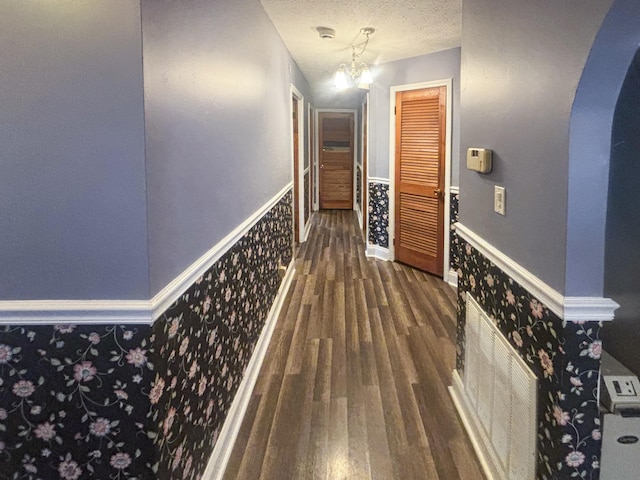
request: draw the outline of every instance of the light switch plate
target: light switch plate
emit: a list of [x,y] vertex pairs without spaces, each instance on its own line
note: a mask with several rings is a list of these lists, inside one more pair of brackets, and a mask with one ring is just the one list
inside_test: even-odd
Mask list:
[[505,215],[506,209],[506,192],[504,187],[494,186],[494,211],[499,214]]

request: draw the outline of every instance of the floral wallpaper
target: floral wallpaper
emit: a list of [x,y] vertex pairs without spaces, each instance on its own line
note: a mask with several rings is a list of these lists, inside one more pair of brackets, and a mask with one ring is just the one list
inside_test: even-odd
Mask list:
[[289,266],[292,256],[292,194],[291,190],[171,306],[153,325],[84,325],[0,326],[0,480],[30,479],[74,480],[94,478],[105,480],[200,479],[280,285],[279,265]]
[[148,414],[158,434],[155,440],[159,451],[158,478],[198,479],[203,472],[263,327],[280,285],[279,265],[288,266],[292,258],[292,197],[290,192],[184,294],[154,325],[152,339],[156,349],[152,356],[157,369],[149,397],[152,408]]
[[304,201],[303,199],[304,205],[304,220],[305,226],[309,219],[311,211],[310,204],[310,175],[309,171],[304,173]]
[[455,224],[459,218],[458,214],[459,210],[459,192],[450,192],[450,240],[449,249],[450,253],[449,257],[450,267],[453,270],[457,270],[459,265],[460,260],[459,245],[460,241],[455,228]]
[[464,240],[460,239],[460,261],[458,269],[458,309],[457,370],[464,371],[464,350],[465,296],[468,291],[477,300],[536,375],[538,379],[538,445],[537,478],[546,480],[572,478],[599,479],[599,460],[601,445],[600,420],[597,405],[596,392],[601,351],[601,342],[599,338],[600,324],[593,322],[574,323],[564,322],[537,299]]
[[35,326],[0,326],[0,479],[144,479],[155,478],[151,469],[156,459],[146,419],[149,408],[149,394],[155,368],[149,357],[151,346],[149,342],[150,325],[112,326],[39,325]]
[[363,211],[362,206],[362,169],[361,165],[358,164],[356,170],[356,203],[361,211]]
[[381,183],[369,182],[369,204],[368,209],[369,213],[368,232],[368,240],[369,244],[378,245],[385,248],[389,247],[389,234],[388,230],[389,226],[389,185]]

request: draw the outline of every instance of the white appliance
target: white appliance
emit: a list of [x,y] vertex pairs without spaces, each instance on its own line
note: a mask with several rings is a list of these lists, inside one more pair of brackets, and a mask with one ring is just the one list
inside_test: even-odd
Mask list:
[[638,480],[640,476],[640,418],[626,418],[619,414],[604,414],[603,425],[601,467],[600,480]]

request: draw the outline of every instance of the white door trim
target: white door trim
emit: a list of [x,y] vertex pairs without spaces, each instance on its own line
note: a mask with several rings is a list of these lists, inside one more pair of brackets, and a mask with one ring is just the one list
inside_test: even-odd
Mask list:
[[[366,126],[366,132],[364,127],[361,133],[361,143],[362,147],[360,151],[360,164],[364,167],[364,151],[367,150],[367,157],[369,157],[370,123],[370,94],[367,92],[360,107],[362,114],[364,114],[366,106],[366,118],[362,119],[363,126]],[[367,158],[366,168],[361,169],[361,197],[363,201],[362,205],[360,223],[361,228],[367,226],[364,230],[365,240],[365,245],[368,241],[368,221],[365,222],[365,215],[368,215],[368,198],[369,194],[368,189],[368,179],[369,159]],[[366,137],[366,146],[364,141]]]
[[389,260],[395,260],[394,240],[395,236],[395,150],[396,146],[395,129],[396,92],[406,91],[445,86],[446,90],[446,120],[445,143],[445,154],[444,231],[443,274],[445,279],[449,271],[450,213],[451,160],[452,134],[452,78],[394,86],[390,87],[390,130],[389,155]]
[[305,160],[304,153],[305,149],[304,120],[305,115],[304,104],[304,97],[300,91],[291,83],[290,95],[297,100],[298,143],[298,172],[294,171],[293,122],[293,108],[290,106],[291,158],[291,162],[293,175],[293,179],[298,181],[298,213],[299,243],[306,241],[306,235],[304,219],[304,166]]

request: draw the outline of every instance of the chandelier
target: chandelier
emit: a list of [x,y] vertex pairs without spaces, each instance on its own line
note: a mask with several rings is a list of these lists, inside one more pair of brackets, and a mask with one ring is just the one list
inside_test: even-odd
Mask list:
[[[350,67],[343,63],[339,67],[335,76],[335,84],[338,89],[346,89],[349,85],[348,76],[354,83],[358,78],[358,88],[364,89],[368,89],[370,85],[373,81],[371,73],[366,63],[362,62],[357,65],[356,61],[365,51],[368,45],[370,35],[374,33],[376,29],[369,27],[364,27],[359,32],[367,38],[361,45],[352,45],[352,54]],[[359,52],[355,51],[359,48]]]

